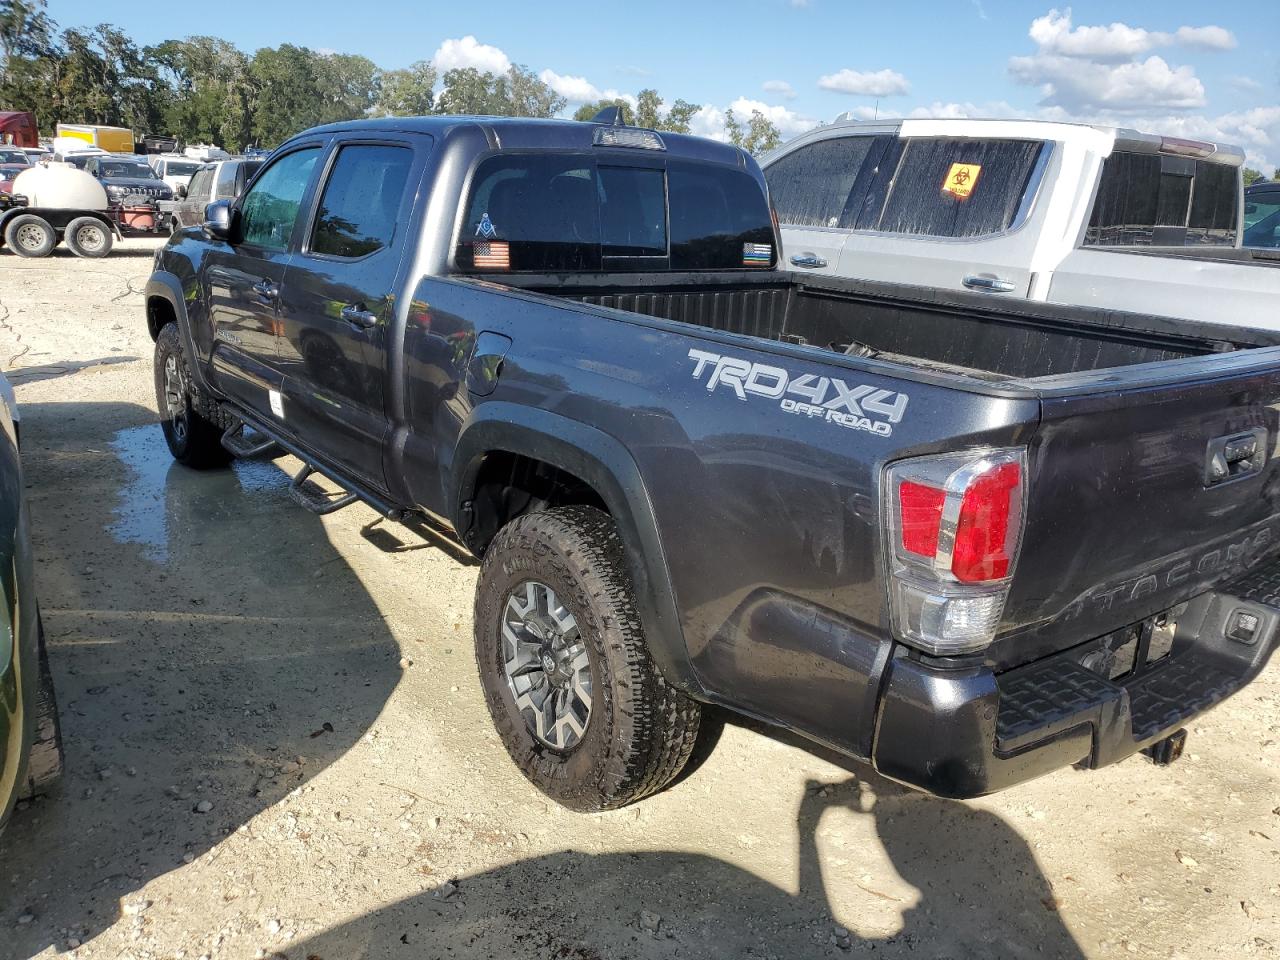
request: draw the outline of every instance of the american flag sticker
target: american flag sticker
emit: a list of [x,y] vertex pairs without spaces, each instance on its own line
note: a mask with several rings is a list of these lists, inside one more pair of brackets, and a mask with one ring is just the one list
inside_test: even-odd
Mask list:
[[772,259],[772,244],[743,243],[743,266],[769,266]]
[[478,268],[506,270],[510,268],[509,245],[506,241],[476,241],[473,246],[473,267]]

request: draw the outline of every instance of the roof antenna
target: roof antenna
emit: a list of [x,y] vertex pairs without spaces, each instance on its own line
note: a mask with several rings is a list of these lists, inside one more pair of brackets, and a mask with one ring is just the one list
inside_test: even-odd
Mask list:
[[625,126],[622,107],[618,105],[613,105],[605,107],[601,110],[593,117],[591,122],[618,127]]

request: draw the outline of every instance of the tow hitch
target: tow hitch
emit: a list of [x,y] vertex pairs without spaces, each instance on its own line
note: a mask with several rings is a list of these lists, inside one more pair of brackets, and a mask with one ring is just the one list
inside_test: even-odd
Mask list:
[[1187,732],[1185,728],[1181,728],[1167,737],[1156,742],[1145,748],[1141,752],[1152,760],[1157,766],[1168,766],[1181,757],[1185,749],[1187,738]]

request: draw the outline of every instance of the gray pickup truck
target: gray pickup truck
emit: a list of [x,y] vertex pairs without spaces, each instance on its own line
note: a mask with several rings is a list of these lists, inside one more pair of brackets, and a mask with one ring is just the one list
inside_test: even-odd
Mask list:
[[[945,796],[977,796],[1067,765],[1101,766],[1143,750],[1164,763],[1179,755],[1186,721],[1238,691],[1265,666],[1280,624],[1280,351],[1278,334],[1164,318],[783,272],[763,175],[743,150],[701,139],[601,123],[439,117],[351,122],[306,131],[279,148],[237,201],[210,204],[203,226],[179,232],[159,253],[145,294],[162,426],[174,458],[197,469],[282,450],[301,458],[294,499],[321,513],[360,499],[388,518],[433,524],[482,561],[475,604],[475,650],[488,708],[515,763],[545,793],[575,810],[610,809],[663,788],[689,758],[704,703],[717,703],[807,735],[905,783]],[[326,495],[313,473],[341,488]]]

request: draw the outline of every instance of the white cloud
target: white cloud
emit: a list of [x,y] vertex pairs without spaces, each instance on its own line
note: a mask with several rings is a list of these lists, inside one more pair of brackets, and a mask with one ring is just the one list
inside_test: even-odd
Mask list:
[[788,100],[793,99],[797,96],[796,92],[790,83],[782,80],[771,80],[763,83],[762,88],[765,92],[774,94]]
[[778,129],[784,140],[793,137],[818,125],[820,121],[795,112],[786,107],[770,105],[758,100],[740,96],[724,108],[709,105],[702,106],[691,120],[691,133],[722,141],[728,140],[725,130],[725,112],[731,108],[737,122],[745,129],[754,111],[758,111],[772,122]]
[[1233,88],[1248,92],[1257,92],[1262,90],[1264,85],[1255,78],[1243,75],[1229,77],[1228,82]]
[[1202,27],[1195,27],[1183,26],[1178,28],[1174,35],[1175,42],[1184,46],[1202,49],[1219,51],[1233,49],[1238,45],[1235,36],[1229,31],[1221,27],[1211,25]]
[[1206,50],[1226,50],[1236,47],[1235,35],[1224,28],[1212,25],[1199,27],[1182,26],[1172,33],[1153,31],[1119,22],[1103,26],[1073,26],[1071,9],[1060,10],[1053,9],[1047,14],[1032,21],[1029,34],[1042,53],[1107,62],[1132,60],[1156,48],[1177,45]]
[[587,103],[605,99],[613,100],[621,99],[635,106],[636,98],[632,95],[622,93],[614,88],[602,89],[597,87],[584,77],[559,74],[549,69],[544,69],[539,75],[540,79],[571,104]]
[[1206,101],[1203,85],[1189,66],[1172,67],[1158,55],[1145,60],[1114,65],[1061,56],[1039,54],[1034,56],[1012,58],[1008,66],[1016,82],[1038,86],[1042,95],[1041,106],[1058,106],[1070,111],[1110,110],[1120,112],[1156,109],[1187,110],[1203,107]]
[[483,72],[503,74],[511,67],[511,60],[500,48],[480,43],[472,34],[459,39],[448,39],[442,42],[432,58],[433,64],[442,72],[453,69],[472,67]]
[[817,84],[821,89],[841,93],[879,97],[906,94],[911,90],[907,79],[901,74],[888,68],[873,72],[861,72],[845,68],[833,74],[821,76]]

